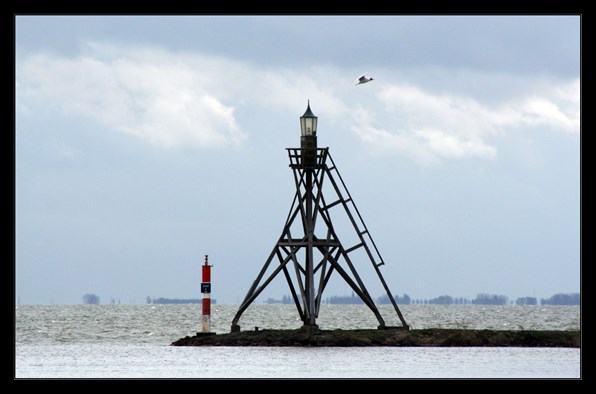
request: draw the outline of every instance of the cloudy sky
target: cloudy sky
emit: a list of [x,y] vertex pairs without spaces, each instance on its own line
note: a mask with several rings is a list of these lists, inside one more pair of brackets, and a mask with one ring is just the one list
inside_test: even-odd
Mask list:
[[[103,302],[144,303],[146,297],[200,298],[200,266],[206,253],[213,265],[213,297],[221,303],[237,303],[242,299],[280,235],[295,190],[285,148],[299,146],[299,121],[308,100],[319,119],[319,146],[328,147],[386,263],[381,269],[392,291],[419,299],[445,295],[474,298],[478,293],[546,297],[580,290],[580,18],[573,16],[315,16],[311,17],[149,16],[17,16],[16,23],[16,293],[20,303],[81,303],[83,293],[97,293]],[[288,294],[282,277],[272,283],[261,299]],[[336,280],[326,294],[350,295],[348,286]],[[364,72],[376,78],[370,83],[354,87],[352,81]],[[374,297],[383,292],[373,279],[368,288]]]

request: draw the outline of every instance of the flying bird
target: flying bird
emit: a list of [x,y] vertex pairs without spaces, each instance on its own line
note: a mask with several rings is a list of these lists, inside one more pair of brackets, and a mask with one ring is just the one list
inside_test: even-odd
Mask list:
[[355,86],[369,82],[375,79],[371,77],[369,77],[365,74],[364,74],[361,76],[355,80],[354,79]]

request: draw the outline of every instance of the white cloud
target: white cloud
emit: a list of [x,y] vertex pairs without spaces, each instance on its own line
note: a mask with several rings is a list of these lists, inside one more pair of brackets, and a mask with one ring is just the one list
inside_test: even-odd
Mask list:
[[[247,131],[260,116],[271,111],[298,114],[305,108],[305,99],[310,97],[314,112],[335,128],[352,130],[370,146],[407,155],[423,163],[431,163],[443,160],[469,158],[495,159],[498,153],[494,141],[498,136],[527,127],[579,133],[579,80],[566,83],[555,83],[538,78],[535,89],[530,82],[525,94],[516,92],[514,96],[489,105],[463,93],[435,93],[404,82],[380,79],[355,89],[350,82],[354,79],[341,68],[316,66],[302,70],[287,68],[262,68],[230,58],[220,58],[194,53],[175,53],[153,48],[128,47],[89,43],[83,54],[75,58],[44,54],[27,57],[17,68],[17,103],[21,109],[33,101],[42,102],[68,113],[84,114],[113,128],[158,146],[171,147],[190,145],[205,148],[241,145],[248,137]],[[245,118],[237,119],[238,108],[242,108]]]
[[[360,134],[365,142],[384,149],[405,152],[423,162],[429,163],[441,158],[445,159],[471,157],[494,159],[497,155],[497,148],[490,143],[493,136],[528,126],[574,133],[579,133],[579,80],[563,85],[554,85],[542,96],[530,95],[520,98],[514,98],[498,106],[488,107],[470,97],[451,95],[437,95],[407,84],[386,84],[377,95],[378,101],[385,109],[381,120],[359,116],[367,122],[364,133]],[[384,124],[383,128],[375,127],[380,121]]]
[[421,130],[417,134],[433,152],[435,152],[441,156],[447,158],[459,158],[467,156],[475,156],[487,158],[494,158],[496,155],[496,149],[477,138],[473,138],[463,139],[454,135],[450,135],[440,130]]
[[579,133],[580,127],[580,87],[579,80],[575,80],[570,83],[559,86],[555,86],[546,96],[533,96],[526,98],[520,106],[521,117],[524,123],[534,126],[543,126],[555,128],[570,133]]
[[384,129],[375,128],[371,124],[358,129],[358,134],[364,142],[383,150],[392,151],[396,151],[406,155],[419,162],[427,165],[436,163],[438,159],[434,153],[428,148],[420,138],[416,138],[412,136],[388,131]]
[[99,121],[118,131],[133,135],[155,145],[167,147],[175,147],[188,144],[203,147],[219,147],[239,144],[247,137],[235,120],[233,107],[226,104],[204,86],[200,67],[195,69],[197,59],[178,59],[164,56],[158,51],[148,55],[144,53],[122,57],[117,53],[110,59],[85,56],[70,58],[47,55],[38,55],[27,59],[19,70],[19,98],[23,100],[39,99],[50,107],[57,106],[65,112],[83,114]]

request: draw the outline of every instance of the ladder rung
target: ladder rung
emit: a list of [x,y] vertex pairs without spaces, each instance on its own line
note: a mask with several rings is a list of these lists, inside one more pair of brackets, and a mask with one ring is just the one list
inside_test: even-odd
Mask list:
[[364,235],[364,234],[368,233],[368,230],[364,229],[366,230],[364,230],[361,232],[359,232],[360,235]]
[[359,243],[361,244],[358,244],[346,250],[346,253],[349,253],[354,250],[360,247],[364,246],[364,243]]
[[338,204],[342,202],[342,200],[340,199],[333,202],[334,203],[329,204],[322,208],[323,210],[327,210]]
[[375,265],[378,267],[379,267],[385,264],[384,261],[382,261],[378,264]]

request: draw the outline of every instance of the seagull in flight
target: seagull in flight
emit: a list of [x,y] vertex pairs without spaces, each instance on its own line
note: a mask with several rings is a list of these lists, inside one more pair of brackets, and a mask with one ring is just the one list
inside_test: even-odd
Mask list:
[[355,80],[354,79],[355,86],[369,82],[375,79],[371,77],[369,77],[365,74],[364,74],[361,76]]

